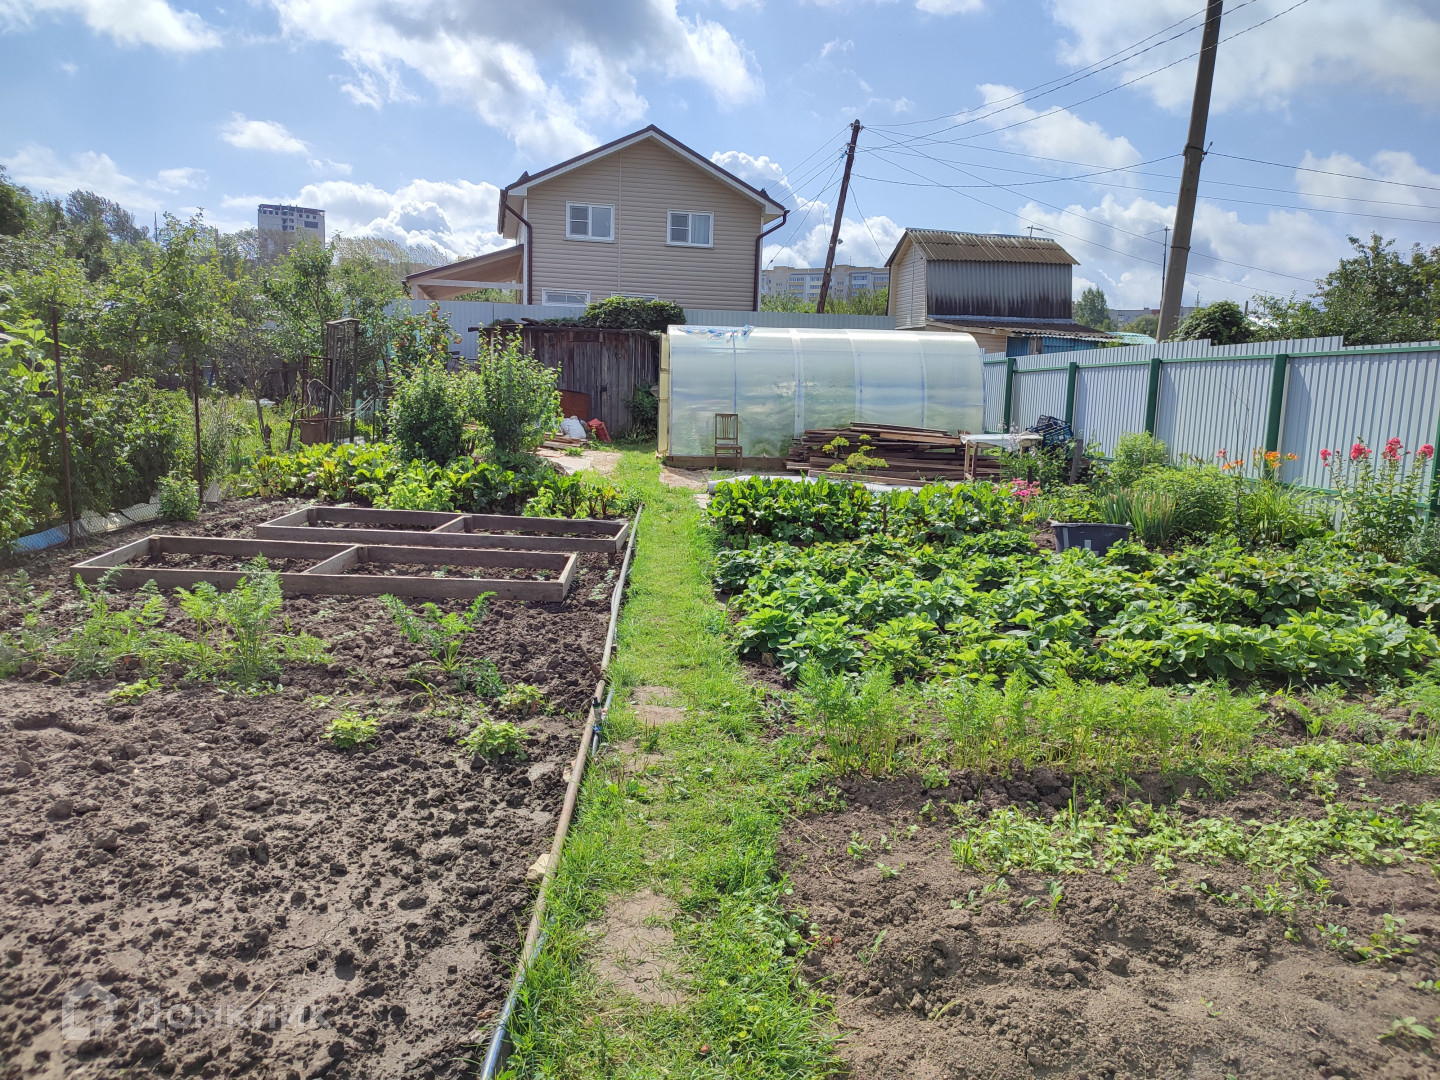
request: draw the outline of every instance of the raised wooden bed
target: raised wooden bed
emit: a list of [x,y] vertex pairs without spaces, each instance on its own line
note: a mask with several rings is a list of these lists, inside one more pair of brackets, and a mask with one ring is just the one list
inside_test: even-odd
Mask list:
[[485,549],[521,549],[533,551],[617,553],[622,551],[632,523],[627,520],[572,519],[346,507],[309,506],[254,527],[257,535],[268,539],[349,544],[370,543]]
[[[288,594],[374,595],[387,594],[433,599],[469,599],[490,592],[500,599],[557,603],[565,599],[577,568],[576,553],[366,543],[356,544],[351,530],[332,530],[344,533],[344,542],[331,542],[151,535],[74,565],[71,569],[90,585],[111,573],[111,582],[119,588],[138,588],[153,579],[160,588],[192,587],[205,580],[222,590],[234,587],[245,574],[241,571],[129,566],[134,560],[170,554],[278,559],[319,559],[304,572],[279,574],[282,589]],[[361,567],[414,564],[459,568],[474,567],[551,572],[554,579],[439,577],[357,572]],[[385,533],[386,539],[396,539],[395,533]]]

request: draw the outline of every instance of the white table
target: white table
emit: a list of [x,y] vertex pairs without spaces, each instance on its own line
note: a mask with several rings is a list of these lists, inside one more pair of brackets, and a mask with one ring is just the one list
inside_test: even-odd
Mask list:
[[1026,432],[1027,433],[1001,433],[967,434],[959,436],[964,442],[964,471],[967,479],[974,479],[974,464],[982,447],[1000,448],[1010,452],[1016,452],[1034,448],[1042,443],[1044,437],[1038,434]]

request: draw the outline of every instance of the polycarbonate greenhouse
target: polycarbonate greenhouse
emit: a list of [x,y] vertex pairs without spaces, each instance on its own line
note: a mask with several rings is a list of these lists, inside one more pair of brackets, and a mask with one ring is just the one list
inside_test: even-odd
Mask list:
[[982,429],[982,354],[968,333],[792,328],[671,326],[661,347],[659,450],[666,459],[707,458],[713,454],[715,414],[734,413],[740,417],[740,439],[745,459],[784,459],[791,442],[807,429],[840,427],[859,422],[978,432]]

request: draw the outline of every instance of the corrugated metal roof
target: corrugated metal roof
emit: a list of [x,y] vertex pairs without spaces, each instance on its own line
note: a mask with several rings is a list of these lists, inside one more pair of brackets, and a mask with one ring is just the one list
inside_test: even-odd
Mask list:
[[929,260],[940,261],[1002,262],[1078,265],[1078,261],[1051,238],[997,234],[977,234],[940,230],[908,229],[885,265],[890,266],[907,239],[913,242]]
[[1018,331],[1022,333],[1076,337],[1099,340],[1111,340],[1111,335],[1068,319],[1037,319],[1015,318],[981,315],[931,315],[926,317],[931,321],[941,322],[952,325],[991,329],[999,331]]

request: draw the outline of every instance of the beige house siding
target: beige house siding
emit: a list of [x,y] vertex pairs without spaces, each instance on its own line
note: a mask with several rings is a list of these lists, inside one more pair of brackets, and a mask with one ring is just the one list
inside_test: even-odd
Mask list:
[[[541,303],[544,288],[589,291],[592,302],[617,293],[652,294],[684,306],[734,310],[754,310],[755,239],[761,228],[762,206],[651,139],[646,140],[531,186],[523,210],[534,230],[534,302]],[[614,242],[565,239],[567,203],[609,204],[615,207]],[[667,245],[669,210],[713,212],[713,248],[699,248]]]
[[918,246],[910,242],[892,267],[889,312],[895,318],[896,329],[924,328],[926,324],[927,306],[925,263],[924,257]]

